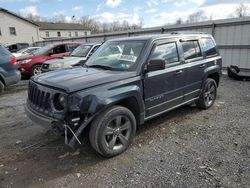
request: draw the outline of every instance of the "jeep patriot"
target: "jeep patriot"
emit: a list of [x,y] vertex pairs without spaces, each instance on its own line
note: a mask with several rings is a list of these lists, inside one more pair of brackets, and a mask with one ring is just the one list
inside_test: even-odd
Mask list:
[[134,138],[137,126],[154,117],[186,104],[194,104],[203,109],[207,109],[212,106],[216,98],[221,73],[222,61],[212,35],[199,33],[189,34],[172,33],[174,34],[131,37],[111,40],[104,43],[83,66],[48,73],[32,78],[29,83],[27,103],[25,109],[29,118],[40,125],[53,130],[65,138],[65,143],[72,147],[82,143],[83,133],[87,131],[91,146],[100,154],[105,157],[111,157],[120,154],[126,150]]

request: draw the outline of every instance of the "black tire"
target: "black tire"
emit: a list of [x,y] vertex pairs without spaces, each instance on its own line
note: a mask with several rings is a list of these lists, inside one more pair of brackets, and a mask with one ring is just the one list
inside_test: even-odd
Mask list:
[[3,94],[5,86],[4,85],[1,80],[0,83],[0,94]]
[[121,106],[113,106],[102,113],[94,120],[90,128],[89,137],[90,143],[93,148],[100,154],[104,157],[112,157],[120,154],[126,150],[133,140],[136,132],[136,120],[133,113],[128,109]]
[[33,76],[37,76],[41,74],[42,74],[41,66],[42,67],[41,65],[34,65],[32,68],[31,75]]
[[216,99],[217,93],[217,84],[215,80],[210,78],[207,78],[205,82],[203,87],[202,92],[199,99],[196,102],[196,104],[199,108],[206,109],[210,108],[214,103]]

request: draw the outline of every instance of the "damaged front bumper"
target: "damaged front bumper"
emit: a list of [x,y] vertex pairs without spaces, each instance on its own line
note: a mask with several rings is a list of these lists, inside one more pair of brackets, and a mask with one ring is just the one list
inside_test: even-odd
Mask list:
[[93,115],[92,117],[88,117],[86,116],[84,120],[83,120],[78,128],[74,131],[73,131],[71,127],[64,122],[57,119],[56,119],[49,117],[37,112],[31,108],[27,103],[25,106],[25,111],[28,117],[35,123],[45,128],[46,129],[52,130],[58,135],[64,135],[65,139],[65,144],[66,144],[73,148],[75,147],[77,143],[81,144],[80,139],[81,134],[83,131],[87,126],[93,119]]

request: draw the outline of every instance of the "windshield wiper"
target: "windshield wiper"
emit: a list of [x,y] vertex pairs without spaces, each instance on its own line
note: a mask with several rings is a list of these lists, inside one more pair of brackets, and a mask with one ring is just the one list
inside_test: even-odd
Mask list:
[[92,68],[100,68],[106,70],[113,70],[114,68],[109,66],[101,65],[93,65],[87,66],[86,64],[87,67]]

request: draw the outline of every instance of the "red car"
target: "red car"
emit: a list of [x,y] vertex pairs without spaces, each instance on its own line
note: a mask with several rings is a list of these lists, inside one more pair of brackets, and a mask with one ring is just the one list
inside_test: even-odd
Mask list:
[[45,61],[66,56],[67,56],[77,47],[84,43],[78,42],[79,43],[73,42],[75,43],[70,42],[72,43],[60,43],[47,45],[35,51],[34,51],[32,55],[24,56],[17,58],[17,62],[18,68],[23,76],[34,76],[38,75],[42,73],[41,68],[42,65]]

